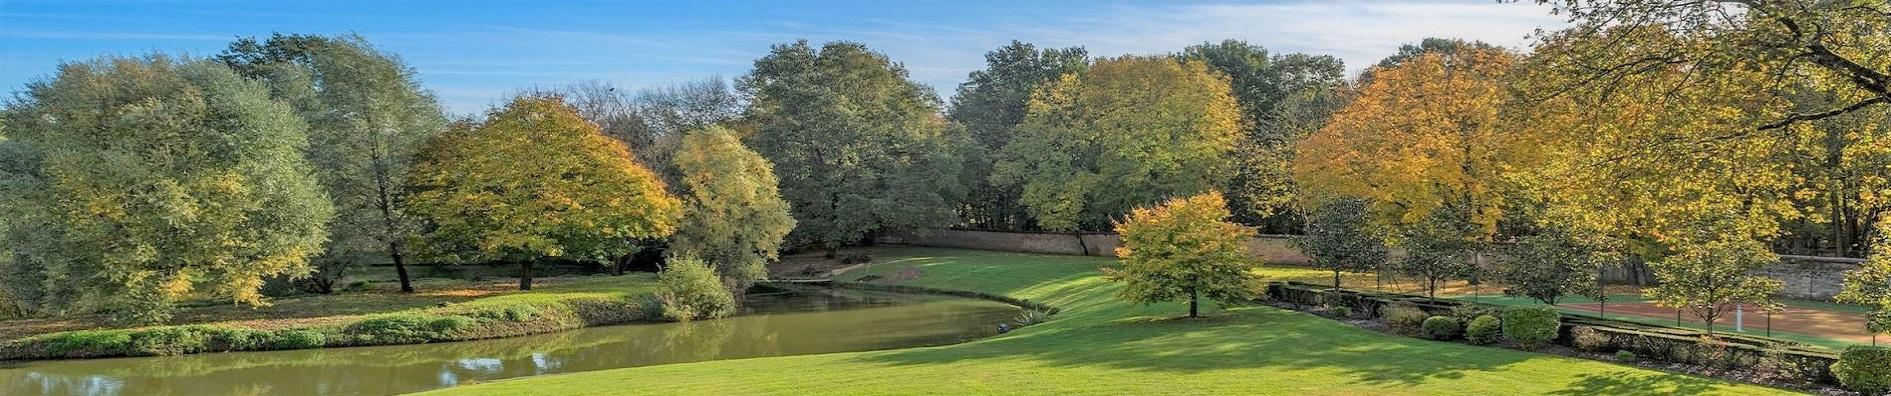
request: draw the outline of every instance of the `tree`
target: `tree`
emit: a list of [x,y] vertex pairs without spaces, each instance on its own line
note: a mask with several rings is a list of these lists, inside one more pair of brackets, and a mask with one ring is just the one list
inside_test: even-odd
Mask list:
[[1325,127],[1297,143],[1298,159],[1293,166],[1294,178],[1313,199],[1348,196],[1367,198],[1380,225],[1397,228],[1430,218],[1433,211],[1452,205],[1466,218],[1454,220],[1474,225],[1467,238],[1489,241],[1503,215],[1506,169],[1528,151],[1507,131],[1500,113],[1506,93],[1504,79],[1516,57],[1505,51],[1466,44],[1458,52],[1442,53],[1426,52],[1390,67],[1373,69],[1371,80],[1363,80],[1356,97],[1336,114]]
[[1657,286],[1644,290],[1646,296],[1660,305],[1686,311],[1705,322],[1710,337],[1714,332],[1713,322],[1743,303],[1756,305],[1763,309],[1771,309],[1773,303],[1771,296],[1783,287],[1781,282],[1756,272],[1764,266],[1778,262],[1778,256],[1764,243],[1749,239],[1737,239],[1720,237],[1727,234],[1715,232],[1712,237],[1701,238],[1679,247],[1678,253],[1666,258],[1652,267],[1659,282]]
[[[1864,324],[1866,329],[1873,334],[1874,340],[1877,334],[1891,330],[1891,245],[1885,244],[1891,241],[1891,236],[1880,234],[1874,242],[1872,253],[1866,261],[1856,269],[1845,273],[1842,292],[1834,296],[1834,301],[1872,307],[1872,312]],[[1879,218],[1881,223],[1891,218]],[[1878,229],[1885,229],[1883,224]]]
[[1103,229],[1113,216],[1119,216],[1137,206],[1152,204],[1166,197],[1192,195],[1213,190],[1224,183],[1230,166],[1229,153],[1240,132],[1240,114],[1225,78],[1208,70],[1201,62],[1178,62],[1168,58],[1126,56],[1100,59],[1082,74],[1065,76],[1033,97],[1024,122],[1001,152],[991,179],[995,184],[1020,187],[1022,201],[1036,223],[1045,229],[1070,232]]
[[579,115],[598,125],[603,133],[628,145],[639,161],[652,169],[668,184],[680,183],[680,175],[671,165],[670,159],[686,132],[734,121],[741,114],[741,101],[719,75],[674,85],[633,91],[602,81],[584,81],[556,88],[527,90],[524,96],[558,96],[577,109]]
[[1509,247],[1511,260],[1503,267],[1502,279],[1509,288],[1506,293],[1530,297],[1549,305],[1555,305],[1560,298],[1568,295],[1591,296],[1603,296],[1599,277],[1601,269],[1608,265],[1621,262],[1621,257],[1598,236],[1577,234],[1563,229],[1550,229],[1543,233],[1523,237]]
[[1242,139],[1237,140],[1232,171],[1225,188],[1236,220],[1248,224],[1261,224],[1274,215],[1287,212],[1293,202],[1295,186],[1289,169],[1294,157],[1291,144],[1317,128],[1337,106],[1329,104],[1335,89],[1344,85],[1344,65],[1337,57],[1291,54],[1270,55],[1265,48],[1237,40],[1226,40],[1219,43],[1206,43],[1185,48],[1178,58],[1200,61],[1230,78],[1231,90],[1240,106],[1243,122]]
[[680,257],[668,261],[663,271],[659,274],[657,289],[653,296],[660,307],[661,313],[666,319],[685,322],[696,319],[711,319],[729,316],[736,311],[736,302],[730,290],[726,289],[711,266],[700,259],[691,257]]
[[13,255],[7,275],[27,274],[38,283],[8,282],[36,311],[51,313],[105,309],[116,319],[153,324],[169,319],[172,302],[199,291],[241,304],[267,305],[258,289],[266,277],[307,275],[310,257],[320,251],[333,210],[302,154],[308,143],[305,125],[284,104],[271,100],[267,89],[214,62],[175,58],[159,54],[135,58],[112,57],[61,65],[56,78],[31,83],[5,113],[7,140],[0,142],[6,184],[0,195],[7,213],[6,242]]
[[677,257],[697,257],[713,264],[723,283],[734,293],[739,294],[754,282],[767,277],[766,263],[776,259],[783,240],[795,225],[787,203],[780,197],[775,176],[767,160],[745,147],[733,133],[723,127],[711,127],[684,135],[674,163],[683,177],[677,192],[684,202],[683,217],[670,241],[671,252]]
[[273,95],[289,103],[309,125],[310,145],[306,153],[337,209],[326,252],[316,260],[318,270],[313,278],[319,292],[326,293],[366,256],[385,253],[394,265],[402,292],[414,292],[403,253],[403,243],[410,238],[415,224],[401,198],[407,170],[419,145],[445,125],[445,116],[433,96],[421,86],[416,72],[395,55],[377,49],[359,36],[323,37],[279,34],[260,44],[253,38],[243,38],[218,57],[235,69],[248,72],[270,85]]
[[901,232],[944,225],[953,219],[952,205],[963,196],[957,173],[963,161],[956,157],[945,122],[938,117],[938,100],[926,87],[908,79],[905,68],[855,42],[831,42],[816,50],[803,41],[774,47],[770,54],[756,61],[754,71],[740,81],[740,88],[749,98],[748,119],[757,129],[746,142],[774,164],[783,198],[788,201],[797,224],[790,239],[823,246],[831,257],[843,244],[854,243],[874,232]]
[[533,261],[543,257],[561,257],[579,260],[607,261],[636,252],[635,239],[666,237],[674,232],[682,205],[653,173],[636,162],[622,143],[607,137],[557,97],[519,97],[490,112],[483,122],[459,121],[427,142],[409,176],[411,210],[427,222],[420,237],[422,249],[445,262],[512,260],[520,263],[520,290],[531,290]]
[[1659,73],[1670,67],[1687,69],[1691,78],[1653,87],[1668,90],[1698,81],[1738,79],[1755,72],[1771,77],[1753,86],[1755,92],[1786,96],[1801,91],[1797,86],[1806,80],[1845,81],[1820,88],[1839,102],[1820,104],[1772,102],[1756,103],[1769,108],[1767,119],[1742,128],[1724,130],[1701,141],[1765,139],[1763,132],[1870,108],[1891,106],[1891,63],[1884,58],[1891,53],[1891,3],[1865,1],[1784,0],[1780,1],[1692,0],[1536,0],[1554,6],[1557,13],[1568,16],[1572,26],[1554,34],[1594,42],[1598,45],[1569,52],[1544,52],[1548,55],[1584,69],[1570,85],[1612,85],[1638,74]]
[[1190,197],[1171,199],[1154,208],[1137,208],[1115,227],[1123,242],[1116,252],[1123,266],[1104,270],[1111,280],[1127,283],[1118,298],[1141,303],[1154,303],[1186,298],[1189,304],[1189,317],[1198,317],[1198,300],[1205,298],[1227,304],[1247,301],[1253,297],[1257,279],[1250,271],[1259,264],[1248,255],[1246,241],[1255,234],[1251,228],[1226,221],[1230,214],[1220,193],[1210,192]]
[[1294,238],[1295,245],[1305,254],[1311,258],[1315,266],[1332,271],[1335,290],[1341,287],[1341,276],[1343,272],[1362,272],[1377,269],[1388,259],[1388,250],[1383,238],[1376,235],[1366,211],[1368,203],[1356,198],[1341,198],[1315,207],[1309,212],[1306,232]]
[[1479,226],[1467,221],[1460,208],[1449,206],[1432,212],[1429,218],[1403,227],[1399,242],[1407,254],[1396,261],[1394,269],[1402,273],[1417,277],[1423,281],[1427,298],[1436,298],[1436,290],[1446,282],[1455,279],[1473,279],[1479,270],[1474,258],[1481,254],[1484,246],[1472,237]]
[[1082,71],[1088,66],[1088,53],[1081,47],[1039,50],[1032,44],[1014,41],[1008,45],[985,54],[987,68],[969,74],[966,82],[960,84],[947,114],[948,119],[963,126],[974,144],[965,176],[971,186],[966,209],[962,216],[967,223],[993,228],[1020,229],[1027,227],[1028,214],[1024,213],[1018,202],[1020,192],[1014,187],[992,184],[989,177],[997,154],[1010,140],[1019,124],[1023,122],[1031,95],[1045,85],[1058,81],[1061,76]]

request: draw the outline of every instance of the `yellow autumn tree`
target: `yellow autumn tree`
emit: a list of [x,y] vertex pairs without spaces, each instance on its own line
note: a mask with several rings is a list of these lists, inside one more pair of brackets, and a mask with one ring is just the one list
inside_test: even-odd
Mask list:
[[1246,241],[1256,233],[1251,228],[1228,221],[1230,214],[1221,193],[1211,191],[1190,197],[1171,199],[1155,207],[1135,208],[1127,220],[1116,224],[1116,232],[1121,235],[1122,243],[1115,253],[1121,258],[1122,267],[1104,269],[1109,279],[1127,283],[1118,298],[1141,303],[1153,303],[1184,299],[1189,303],[1188,317],[1198,317],[1198,300],[1205,298],[1225,303],[1244,302],[1254,297],[1256,276],[1250,271],[1259,264],[1248,252]]
[[665,237],[675,231],[682,203],[670,195],[655,174],[637,162],[625,145],[602,134],[597,126],[581,118],[572,107],[555,97],[520,97],[488,114],[484,122],[461,121],[428,142],[410,175],[412,209],[428,222],[419,245],[434,258],[450,262],[505,260],[521,262],[521,290],[531,289],[532,261],[546,257],[604,261],[637,251],[636,240]]
[[1449,207],[1466,225],[1472,239],[1484,239],[1494,232],[1504,210],[1504,177],[1514,156],[1521,153],[1503,124],[1504,80],[1518,57],[1502,49],[1478,45],[1460,45],[1448,51],[1422,53],[1392,65],[1373,68],[1370,79],[1362,79],[1354,100],[1337,112],[1326,126],[1296,143],[1298,159],[1293,166],[1294,178],[1303,185],[1305,199],[1316,202],[1343,197],[1366,198],[1379,226],[1397,228],[1429,220],[1441,208]]

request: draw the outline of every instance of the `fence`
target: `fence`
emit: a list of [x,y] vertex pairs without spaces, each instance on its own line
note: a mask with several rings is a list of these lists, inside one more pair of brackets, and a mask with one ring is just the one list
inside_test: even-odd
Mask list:
[[[1120,238],[1112,234],[1072,234],[984,231],[943,229],[929,231],[910,236],[881,238],[881,242],[887,243],[986,250],[1073,255],[1112,256],[1115,248],[1120,245]],[[1762,269],[1763,273],[1780,280],[1786,285],[1780,294],[1787,297],[1821,300],[1830,298],[1841,290],[1844,273],[1858,267],[1863,260],[1854,258],[1782,255],[1782,262]],[[1247,242],[1250,254],[1271,264],[1284,265],[1307,265],[1311,260],[1295,248],[1287,235],[1260,235]],[[1603,271],[1602,276],[1605,282],[1618,284],[1651,285],[1654,278],[1644,264],[1630,263]]]

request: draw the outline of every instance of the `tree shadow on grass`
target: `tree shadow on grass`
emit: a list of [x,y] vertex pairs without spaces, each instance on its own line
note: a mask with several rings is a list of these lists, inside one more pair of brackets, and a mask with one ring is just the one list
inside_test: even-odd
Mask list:
[[1551,392],[1552,395],[1640,395],[1703,394],[1713,391],[1719,383],[1708,379],[1676,375],[1662,376],[1649,376],[1631,377],[1620,371],[1600,373],[1582,374],[1579,379],[1568,388]]
[[[1512,370],[1510,365],[1551,356],[1390,336],[1333,322],[1320,317],[1268,307],[1241,308],[1211,319],[1174,319],[1172,316],[1145,315],[1157,311],[1132,307],[1132,317],[1110,318],[1081,317],[1062,318],[1077,322],[1048,327],[1048,331],[1030,332],[942,348],[903,350],[858,357],[870,362],[893,365],[980,364],[982,362],[1029,360],[1033,363],[1057,368],[1101,367],[1110,369],[1189,374],[1260,367],[1281,372],[1308,371],[1318,375],[1343,379],[1344,383],[1375,387],[1423,385]],[[1572,388],[1626,389],[1629,386],[1645,386],[1637,389],[1664,389],[1665,385],[1685,393],[1713,387],[1715,381],[1672,375],[1646,376],[1619,370],[1616,374],[1640,384],[1623,383],[1623,388],[1610,388],[1606,377],[1586,378]],[[1492,381],[1540,382],[1540,379],[1525,379],[1532,373],[1512,371],[1513,376],[1489,376]]]

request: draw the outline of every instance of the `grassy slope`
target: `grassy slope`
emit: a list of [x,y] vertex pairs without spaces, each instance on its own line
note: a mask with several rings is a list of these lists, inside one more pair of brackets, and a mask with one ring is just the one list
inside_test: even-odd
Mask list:
[[1104,281],[1095,267],[1110,263],[1106,259],[920,248],[886,248],[873,253],[879,264],[847,276],[890,276],[915,267],[921,275],[905,284],[1000,293],[1044,302],[1066,309],[1049,322],[995,338],[951,346],[881,351],[704,362],[546,376],[447,389],[439,393],[511,395],[518,394],[574,395],[630,393],[740,394],[759,393],[808,394],[962,394],[966,393],[1091,394],[1378,394],[1774,394],[1782,391],[1583,360],[1382,335],[1306,314],[1265,307],[1249,307],[1210,312],[1217,317],[1199,320],[1170,319],[1182,310],[1180,304],[1130,305],[1109,298],[1120,287]]

